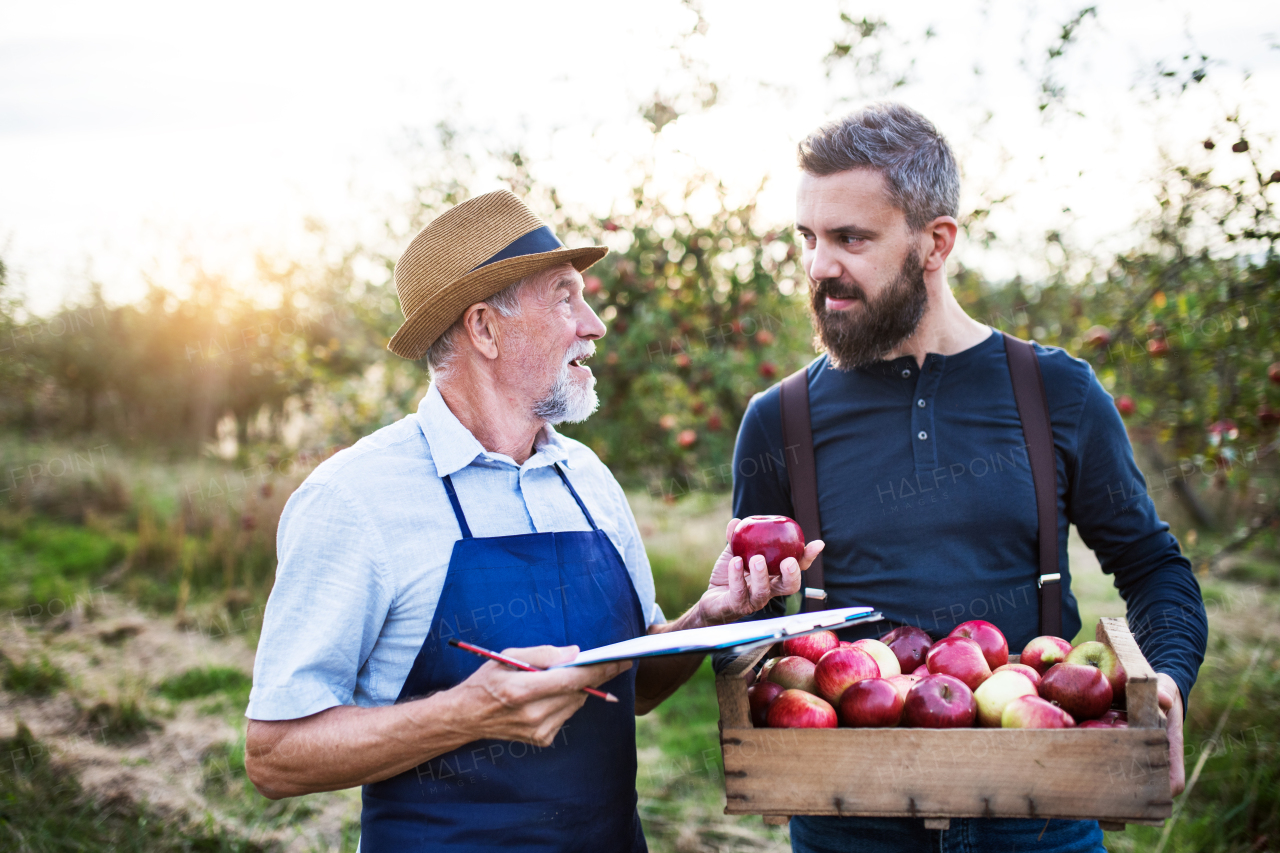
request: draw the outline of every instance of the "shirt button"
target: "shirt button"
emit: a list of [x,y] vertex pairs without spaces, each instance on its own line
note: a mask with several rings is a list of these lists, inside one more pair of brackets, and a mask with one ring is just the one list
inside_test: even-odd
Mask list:
[[918,407],[923,408],[926,406],[926,401],[922,398],[917,401],[917,403]]
[[918,434],[918,438],[921,440],[926,440],[928,437],[927,432],[921,430]]
[[911,377],[911,373],[910,369],[903,369],[901,373],[902,378],[907,379]]

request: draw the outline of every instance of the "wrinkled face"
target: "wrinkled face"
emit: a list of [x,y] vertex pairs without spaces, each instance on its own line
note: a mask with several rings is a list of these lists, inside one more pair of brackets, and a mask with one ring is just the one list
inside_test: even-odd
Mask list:
[[810,281],[811,310],[818,344],[828,352],[833,366],[846,371],[879,360],[906,341],[915,331],[927,307],[928,297],[917,234],[912,235],[902,211],[892,203],[885,180],[877,170],[857,169],[820,177],[802,172],[797,198],[797,229],[803,243],[802,263]]
[[551,424],[584,421],[598,406],[594,375],[582,362],[595,353],[594,341],[605,333],[604,325],[583,298],[584,278],[571,264],[563,264],[535,275],[520,292],[521,314],[501,321],[503,332],[499,347],[502,371],[523,398],[532,401],[532,415]]

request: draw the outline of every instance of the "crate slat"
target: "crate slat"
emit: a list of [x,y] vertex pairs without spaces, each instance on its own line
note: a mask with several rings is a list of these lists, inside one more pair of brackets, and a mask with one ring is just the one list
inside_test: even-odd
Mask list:
[[1138,728],[1166,728],[1166,716],[1159,708],[1157,688],[1157,676],[1142,654],[1124,619],[1109,617],[1104,617],[1099,620],[1096,632],[1097,639],[1111,647],[1119,659],[1127,674],[1127,682],[1125,686],[1126,707],[1129,725]]
[[725,729],[722,735],[728,814],[803,814],[926,817],[1100,818],[1130,822],[1167,818],[1171,804],[1168,783],[1168,744],[1162,733],[1134,729],[1046,730],[810,729]]

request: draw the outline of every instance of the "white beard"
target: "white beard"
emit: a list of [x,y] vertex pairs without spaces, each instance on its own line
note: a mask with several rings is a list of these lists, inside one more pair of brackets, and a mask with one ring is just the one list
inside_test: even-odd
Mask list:
[[533,411],[534,416],[552,425],[563,423],[576,423],[584,421],[598,409],[599,402],[595,387],[596,381],[594,375],[582,381],[571,373],[569,362],[594,353],[594,345],[587,348],[576,348],[569,353],[552,387],[544,398],[535,404]]

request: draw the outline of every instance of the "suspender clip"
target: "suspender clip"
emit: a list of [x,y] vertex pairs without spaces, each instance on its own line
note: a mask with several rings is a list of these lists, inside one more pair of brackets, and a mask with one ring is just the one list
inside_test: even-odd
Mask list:
[[810,587],[806,587],[804,591],[804,598],[825,602],[828,598],[828,596],[824,589]]
[[1038,587],[1041,588],[1047,583],[1059,583],[1061,580],[1061,573],[1049,573],[1040,575],[1038,579]]

